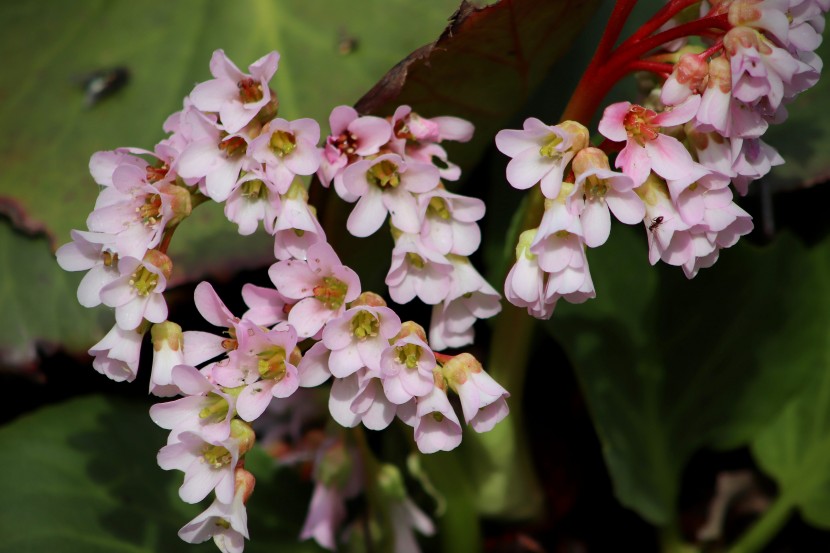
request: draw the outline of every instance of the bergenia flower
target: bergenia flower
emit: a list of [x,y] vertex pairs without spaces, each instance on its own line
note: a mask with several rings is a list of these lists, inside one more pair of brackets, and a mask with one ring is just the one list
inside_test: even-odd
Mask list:
[[318,242],[308,248],[308,260],[291,259],[275,263],[269,270],[269,275],[278,290],[287,298],[296,302],[288,314],[288,321],[297,331],[299,337],[304,338],[313,336],[330,320],[341,315],[346,310],[346,303],[353,301],[360,295],[360,281],[355,272],[343,265],[330,245],[324,242]]
[[118,263],[119,276],[101,289],[100,298],[105,305],[115,308],[117,325],[126,330],[136,329],[144,319],[154,323],[159,323],[165,321],[169,312],[162,292],[166,289],[166,283],[172,271],[172,263],[166,255],[156,250],[150,250],[142,260],[130,257],[120,257]]
[[523,130],[506,129],[499,132],[495,137],[497,148],[503,153],[512,158],[506,169],[507,180],[513,187],[522,190],[527,189],[539,182],[544,196],[553,199],[558,196],[563,179],[565,168],[577,152],[588,145],[589,133],[583,125],[572,121],[566,121],[558,125],[550,126],[535,118],[529,118],[524,122]]
[[82,306],[90,308],[101,304],[100,292],[106,285],[115,280],[120,276],[118,269],[118,255],[112,251],[113,236],[109,234],[71,230],[71,236],[73,241],[62,246],[56,252],[57,261],[61,268],[67,271],[88,271],[81,281],[77,290],[77,299]]
[[640,186],[646,179],[651,170],[666,179],[682,182],[687,186],[708,172],[694,161],[686,148],[675,138],[662,133],[662,128],[684,124],[693,118],[697,112],[701,100],[700,96],[694,95],[673,109],[668,109],[659,114],[649,109],[626,102],[615,103],[606,108],[599,124],[599,132],[611,141],[627,143],[616,159],[615,166],[633,179],[635,186]]
[[[365,157],[378,154],[381,147],[387,143],[392,135],[392,125],[385,119],[373,116],[359,116],[358,112],[352,107],[343,105],[335,107],[332,111],[329,118],[331,133],[326,139],[318,175],[322,184],[328,187],[334,179],[338,195],[342,196],[345,190],[342,186],[342,171],[347,165]],[[347,201],[357,200],[354,198]]]
[[459,395],[465,420],[476,432],[486,432],[490,430],[509,413],[509,409],[505,400],[510,394],[488,374],[483,369],[477,359],[468,353],[462,353],[454,357],[444,364],[443,373],[450,388]]
[[417,297],[426,304],[433,305],[441,302],[450,292],[452,267],[447,258],[429,247],[418,234],[404,233],[397,234],[392,254],[391,265],[384,282],[389,286],[389,294],[397,304],[405,304]]
[[93,358],[93,368],[98,372],[115,381],[133,381],[138,371],[141,345],[145,330],[140,327],[133,330],[125,330],[115,324],[112,329],[96,344],[88,352]]
[[462,429],[457,417],[445,393],[441,388],[434,386],[428,394],[418,399],[416,414],[417,418],[414,435],[417,446],[422,453],[433,453],[437,451],[451,451],[461,444],[462,436]]
[[417,327],[420,331],[416,333],[402,332],[403,336],[394,341],[383,352],[381,358],[381,373],[385,395],[389,400],[398,405],[405,403],[414,397],[420,397],[428,394],[434,386],[433,370],[436,365],[435,356],[423,338],[423,329]]
[[249,67],[250,74],[242,73],[238,68],[225,54],[222,49],[214,51],[210,63],[210,69],[214,79],[198,84],[190,94],[190,98],[196,108],[203,111],[218,113],[222,129],[231,134],[238,132],[254,119],[257,115],[272,99],[268,84],[278,67],[279,55],[276,51],[270,52],[253,63]]
[[248,152],[252,159],[263,164],[267,176],[275,185],[278,192],[282,194],[286,193],[297,175],[312,175],[319,169],[320,159],[316,145],[320,137],[320,131],[318,123],[312,119],[304,118],[290,121],[278,117],[266,124],[259,136],[251,141]]
[[389,346],[389,340],[395,337],[401,329],[401,321],[394,311],[383,306],[359,305],[346,310],[342,315],[329,321],[323,330],[322,341],[331,352],[328,363],[331,374],[338,378],[343,378],[363,367],[380,372],[381,353]]
[[478,249],[481,239],[481,233],[477,223],[485,214],[485,203],[479,199],[451,193],[440,186],[432,191],[419,195],[418,202],[421,213],[420,218],[423,222],[420,233],[423,240],[431,249],[443,255],[452,254],[464,256],[470,255]]

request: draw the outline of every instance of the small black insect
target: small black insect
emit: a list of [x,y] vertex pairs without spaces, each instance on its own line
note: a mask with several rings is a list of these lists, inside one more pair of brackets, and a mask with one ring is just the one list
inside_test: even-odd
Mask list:
[[358,46],[358,39],[347,32],[345,28],[341,27],[338,32],[338,40],[337,44],[338,52],[342,55],[347,55],[355,51]]
[[86,95],[85,104],[87,108],[93,107],[103,99],[110,96],[122,88],[128,83],[130,76],[129,70],[125,67],[114,67],[93,71],[76,79],[83,89]]
[[659,216],[657,217],[652,219],[652,221],[649,227],[648,228],[649,231],[654,232],[663,222],[664,218],[663,216]]

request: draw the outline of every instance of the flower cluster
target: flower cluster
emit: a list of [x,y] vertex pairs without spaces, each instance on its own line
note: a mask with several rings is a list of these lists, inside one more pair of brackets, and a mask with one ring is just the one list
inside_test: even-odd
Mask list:
[[[610,235],[610,214],[627,225],[642,221],[646,230],[651,265],[661,261],[682,267],[688,279],[715,263],[721,249],[730,247],[752,230],[751,217],[734,202],[730,184],[742,195],[747,194],[749,183],[767,174],[773,166],[783,163],[781,156],[760,138],[770,124],[786,119],[786,103],[817,82],[822,63],[813,50],[820,44],[825,14],[830,5],[820,0],[721,0],[703,4],[699,28],[705,29],[703,46],[676,44],[677,33],[665,32],[667,47],[680,50],[654,53],[655,45],[644,40],[623,43],[619,52],[605,60],[605,67],[626,63],[630,71],[641,68],[656,73],[662,81],[643,106],[621,101],[606,107],[598,128],[605,140],[599,148],[589,146],[589,129],[571,120],[551,127],[536,119],[527,119],[522,130],[503,130],[495,137],[498,148],[511,158],[505,175],[512,186],[523,191],[539,183],[545,207],[540,223],[520,236],[516,250],[516,262],[505,281],[505,294],[511,302],[539,318],[549,318],[559,297],[575,304],[595,296],[585,249],[601,246]],[[634,52],[643,43],[647,59],[631,61],[625,47]],[[622,172],[611,171],[608,154],[618,152],[613,165]]]
[[[248,538],[246,504],[254,488],[254,476],[245,469],[245,457],[260,435],[273,436],[276,429],[269,416],[277,406],[301,412],[302,402],[293,401],[306,389],[331,381],[328,404],[331,417],[344,428],[386,429],[396,417],[411,427],[417,448],[424,453],[453,450],[461,442],[462,424],[452,401],[459,405],[465,423],[478,432],[486,432],[508,414],[507,391],[484,372],[471,354],[445,355],[434,352],[421,325],[400,319],[379,294],[362,291],[359,276],[339,260],[316,217],[302,178],[315,175],[349,201],[358,201],[347,227],[360,237],[378,230],[389,212],[396,244],[388,280],[391,297],[402,304],[417,296],[435,307],[431,335],[435,350],[471,343],[473,321],[499,311],[499,297],[466,258],[479,247],[480,233],[476,223],[484,214],[483,202],[448,192],[440,181],[458,179],[460,172],[440,145],[441,140],[469,140],[473,129],[468,122],[453,117],[421,118],[404,105],[389,119],[361,115],[344,105],[331,112],[332,134],[321,149],[319,124],[310,119],[279,119],[279,100],[269,84],[280,59],[275,51],[252,63],[244,74],[218,49],[209,63],[213,79],[197,85],[163,127],[170,134],[151,151],[129,148],[94,154],[89,169],[101,189],[85,231],[72,231],[73,241],[58,250],[58,261],[65,270],[88,271],[78,290],[78,299],[87,308],[103,304],[115,309],[116,326],[90,351],[95,369],[115,380],[135,380],[142,338],[150,330],[153,346],[150,393],[180,398],[151,407],[151,419],[171,434],[157,457],[161,468],[185,473],[179,496],[190,504],[214,495],[213,503],[178,533],[188,543],[212,539],[223,552],[240,552]],[[240,317],[233,314],[207,281],[196,286],[193,302],[201,315],[218,333],[184,329],[170,321],[163,293],[174,267],[166,253],[175,229],[201,202],[224,202],[225,215],[247,236],[261,224],[274,238],[275,262],[268,271],[273,288],[245,284],[241,294],[249,309]],[[387,507],[394,513],[395,540],[416,551],[412,528],[429,535],[433,524],[407,497],[400,476],[391,464],[374,474],[354,467],[370,463],[343,430],[315,442],[305,455],[316,460],[313,475],[316,486],[302,536],[334,549],[336,529],[345,518],[345,499],[361,493],[367,477],[388,482]]]

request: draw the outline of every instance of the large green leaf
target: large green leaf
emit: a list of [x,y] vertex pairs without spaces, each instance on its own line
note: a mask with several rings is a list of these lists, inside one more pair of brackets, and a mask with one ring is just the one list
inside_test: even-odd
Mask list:
[[[810,359],[816,378],[803,388],[798,396],[767,429],[762,432],[753,443],[753,452],[761,468],[777,480],[782,503],[800,508],[805,518],[812,524],[830,529],[830,410],[830,292],[827,287],[830,282],[830,249],[825,247],[812,252],[811,258],[817,277],[823,281],[823,286],[811,290],[813,318],[822,325],[815,336],[816,342],[809,347]],[[809,328],[811,321],[806,319],[804,326]]]
[[[0,493],[4,499],[0,508],[0,552],[93,553],[216,552],[212,543],[195,546],[184,543],[177,536],[177,530],[205,507],[185,504],[176,496],[182,473],[162,471],[155,463],[156,452],[165,442],[165,433],[152,425],[145,405],[87,396],[44,409],[20,419],[0,430],[0,445],[7,453],[0,479]],[[301,484],[288,470],[276,471],[263,453],[254,449],[246,466],[257,476],[256,490],[248,506],[251,540],[245,551],[264,552],[277,550],[297,553],[322,551],[313,544],[297,542],[311,489]]]
[[[29,231],[46,231],[55,246],[68,241],[70,228],[82,228],[98,191],[88,172],[87,163],[92,152],[124,146],[150,147],[163,136],[162,125],[168,115],[181,107],[183,98],[197,81],[209,78],[208,63],[213,49],[223,48],[242,68],[274,48],[283,55],[273,84],[281,99],[281,114],[288,118],[317,117],[325,133],[328,113],[336,104],[351,104],[401,58],[439,34],[459,0],[435,0],[426,4],[409,0],[362,0],[358,10],[353,3],[322,0],[248,0],[229,2],[192,0],[127,2],[38,0],[0,3],[0,54],[5,64],[0,81],[0,212],[9,213],[16,225]],[[271,239],[263,233],[256,237],[240,238],[234,225],[225,220],[220,205],[205,204],[178,230],[171,249],[177,280],[262,265],[272,259]],[[0,314],[0,327],[20,326],[15,332],[29,337],[65,341],[83,350],[100,337],[100,328],[83,324],[98,315],[78,316],[70,298],[33,311],[22,319],[13,319],[8,310]],[[85,94],[74,81],[88,72],[116,66],[127,66],[132,77],[124,89],[90,108],[85,107]],[[32,280],[15,280],[24,270],[3,273],[3,289],[17,291],[31,285]],[[56,265],[43,264],[37,269],[42,281],[65,281]],[[2,250],[19,260],[26,250],[22,238],[13,248]],[[65,322],[65,332],[54,331],[61,323],[39,317],[43,311]],[[15,354],[31,349],[31,342],[22,342]],[[32,242],[33,252],[44,245]],[[0,347],[8,345],[7,334]]]
[[548,327],[568,351],[592,412],[618,498],[654,524],[668,524],[674,516],[681,472],[689,456],[701,446],[734,447],[749,441],[812,376],[826,347],[829,311],[824,308],[830,288],[826,257],[810,256],[792,237],[782,236],[772,246],[762,249],[743,244],[723,252],[716,266],[702,271],[694,280],[688,282],[677,268],[647,266],[645,239],[631,228],[615,229],[608,244],[588,253],[598,297],[580,306],[560,303]]

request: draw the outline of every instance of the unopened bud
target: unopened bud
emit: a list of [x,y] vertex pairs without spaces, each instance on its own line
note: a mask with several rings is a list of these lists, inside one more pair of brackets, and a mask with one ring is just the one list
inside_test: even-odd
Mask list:
[[594,147],[587,147],[578,152],[572,161],[572,168],[577,178],[583,173],[587,171],[601,169],[606,170],[610,169],[608,158],[604,151]]
[[360,294],[350,305],[350,307],[362,306],[379,307],[385,307],[388,305],[381,296],[373,292],[368,291]]
[[173,264],[171,259],[165,254],[157,250],[149,250],[145,255],[143,259],[144,263],[152,265],[160,270],[165,279],[169,279],[172,273]]
[[757,5],[761,3],[761,0],[735,0],[728,6],[728,23],[734,27],[745,26],[761,20],[763,14]]
[[538,229],[539,228],[535,228],[524,231],[520,234],[515,251],[517,261],[521,259],[523,256],[530,260],[535,259],[536,255],[531,253],[530,248],[531,245],[535,239]]
[[708,89],[717,86],[722,93],[729,93],[732,88],[731,66],[729,61],[723,55],[710,60],[708,71],[709,76],[707,85]]
[[192,210],[191,193],[183,187],[173,184],[165,184],[159,187],[159,191],[164,194],[171,196],[172,198],[170,206],[173,213],[172,219],[167,223],[168,227],[175,226],[190,215]]
[[671,74],[662,87],[661,100],[665,105],[677,105],[681,103],[692,95],[698,93],[704,88],[706,79],[708,75],[708,63],[695,54],[684,54],[676,63]]
[[231,428],[230,437],[238,441],[239,447],[239,455],[242,456],[252,449],[255,443],[256,435],[251,426],[246,422],[240,419],[233,419],[231,422]]
[[256,481],[254,475],[242,467],[240,466],[235,469],[234,477],[235,483],[235,494],[243,493],[242,498],[243,503],[247,503],[254,490]]
[[563,131],[570,135],[572,143],[569,151],[576,152],[584,148],[588,145],[590,137],[589,130],[583,125],[575,121],[568,120],[563,122],[558,125]]
[[468,353],[462,353],[455,356],[444,364],[443,369],[443,373],[450,387],[455,391],[468,380],[470,373],[480,373],[483,369],[481,363],[472,355]]
[[175,323],[168,321],[156,324],[150,328],[153,347],[153,357],[150,382],[150,393],[162,397],[168,397],[179,393],[178,387],[173,384],[172,377],[172,369],[177,365],[184,363],[183,344],[183,336],[181,327]]
[[395,342],[408,336],[415,335],[419,337],[422,341],[427,342],[426,333],[423,327],[412,321],[406,321],[402,323],[401,331],[389,342]]

